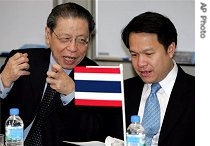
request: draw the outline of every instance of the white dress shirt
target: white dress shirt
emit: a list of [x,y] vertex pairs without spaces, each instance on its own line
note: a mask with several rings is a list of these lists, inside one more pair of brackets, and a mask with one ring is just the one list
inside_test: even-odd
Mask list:
[[[168,103],[173,86],[175,82],[176,76],[177,78],[178,68],[174,60],[174,66],[173,68],[165,78],[160,82],[158,83],[161,85],[161,89],[157,92],[157,96],[160,104],[160,110],[161,116],[160,123],[160,127],[159,131],[153,138],[151,146],[157,146],[158,144],[158,142],[160,131],[162,124],[165,113]],[[141,118],[141,122],[142,121],[145,105],[147,99],[150,93],[151,89],[151,84],[145,84],[143,88],[141,100],[139,109],[138,114]]]

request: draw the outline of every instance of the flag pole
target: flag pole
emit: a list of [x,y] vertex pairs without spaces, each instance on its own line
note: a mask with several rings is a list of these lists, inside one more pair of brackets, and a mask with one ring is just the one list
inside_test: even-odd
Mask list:
[[126,146],[126,142],[127,144],[126,139],[126,129],[127,131],[126,124],[125,112],[125,108],[124,93],[124,84],[123,80],[124,82],[123,75],[123,66],[124,65],[120,64],[120,69],[122,76],[121,77],[121,81],[122,95],[122,116],[123,120],[122,118],[123,122],[123,130],[124,142],[124,146]]

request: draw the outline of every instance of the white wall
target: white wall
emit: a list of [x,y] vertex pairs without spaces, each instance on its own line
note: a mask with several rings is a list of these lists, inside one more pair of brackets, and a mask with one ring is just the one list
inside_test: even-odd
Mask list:
[[[121,31],[133,17],[147,11],[152,11],[160,13],[166,16],[173,22],[176,27],[178,35],[177,40],[178,38],[177,51],[186,52],[194,52],[195,48],[195,1],[193,0],[122,0],[124,1],[116,0],[96,0],[96,8],[95,12],[96,16],[96,45],[95,58],[101,58],[104,60],[121,60],[126,58],[129,59],[130,55],[127,48],[124,45],[121,39]],[[181,55],[183,60],[182,52]],[[194,57],[190,55],[189,57]],[[177,62],[180,60],[176,60]]]
[[51,10],[53,6],[53,0],[0,0],[0,33],[1,37],[0,42],[0,53],[3,52],[8,52],[12,50],[12,49],[16,49],[20,47],[25,44],[38,44],[45,45],[44,32],[44,31],[46,24],[47,17]]

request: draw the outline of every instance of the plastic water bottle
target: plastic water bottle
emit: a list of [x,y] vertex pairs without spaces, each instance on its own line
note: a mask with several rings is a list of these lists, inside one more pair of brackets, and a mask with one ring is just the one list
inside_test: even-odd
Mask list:
[[6,120],[5,127],[5,142],[6,146],[22,146],[24,145],[23,138],[23,129],[24,125],[22,120],[19,116],[19,109],[17,108],[11,108],[10,111],[10,115],[8,119]]
[[131,124],[128,126],[126,136],[127,146],[146,146],[145,141],[145,132],[143,127],[140,122],[140,116],[136,115],[132,115],[134,116],[131,116]]

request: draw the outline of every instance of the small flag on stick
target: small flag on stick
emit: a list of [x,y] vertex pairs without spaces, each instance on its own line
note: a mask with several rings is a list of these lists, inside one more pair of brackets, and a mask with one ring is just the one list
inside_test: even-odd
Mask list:
[[105,106],[118,107],[122,107],[122,101],[124,98],[124,93],[122,92],[123,77],[122,65],[118,66],[92,66],[80,67],[82,66],[75,67],[74,71],[75,87],[75,103],[76,105],[95,106]]

